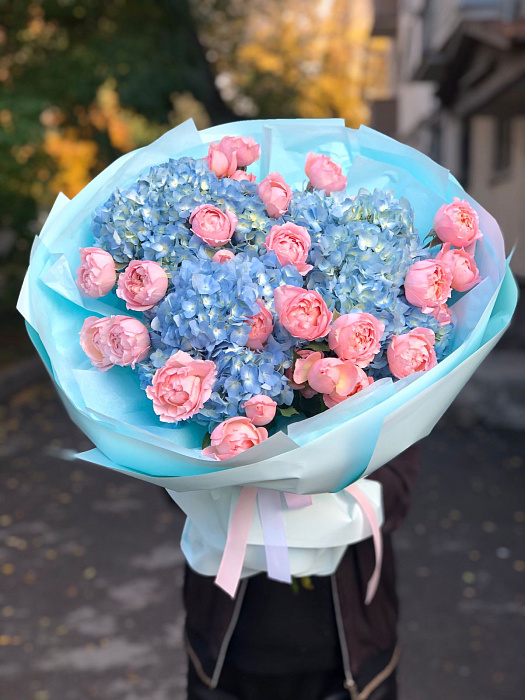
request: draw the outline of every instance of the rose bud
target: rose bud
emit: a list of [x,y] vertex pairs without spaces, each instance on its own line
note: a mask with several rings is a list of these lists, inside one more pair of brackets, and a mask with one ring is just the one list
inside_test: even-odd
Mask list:
[[260,394],[252,397],[247,401],[243,405],[247,418],[256,426],[262,426],[271,422],[275,416],[276,413],[277,403],[272,399],[269,396]]
[[218,460],[224,460],[234,456],[260,443],[268,438],[267,430],[263,427],[256,428],[247,417],[233,417],[217,425],[211,434],[211,445],[202,450],[203,455],[212,457]]
[[305,172],[312,187],[318,190],[324,190],[328,197],[334,191],[340,191],[346,188],[347,183],[347,179],[342,173],[342,168],[326,155],[309,152],[306,157]]
[[163,268],[157,262],[146,260],[133,260],[119,276],[117,292],[117,296],[124,300],[128,309],[139,311],[149,310],[165,296],[168,286],[168,277]]
[[238,222],[236,215],[228,209],[224,212],[220,209],[212,205],[207,204],[203,204],[194,209],[189,219],[190,226],[192,231],[207,244],[213,247],[220,247],[227,244],[231,239]]
[[419,327],[407,333],[396,336],[393,338],[387,350],[387,358],[390,370],[395,377],[400,379],[419,371],[428,371],[437,365],[437,360],[434,348],[435,340],[435,333],[430,329]]
[[109,253],[100,248],[94,247],[80,248],[81,265],[77,269],[76,284],[83,295],[90,298],[98,298],[104,296],[110,292],[114,286],[116,281],[116,272],[114,260]]

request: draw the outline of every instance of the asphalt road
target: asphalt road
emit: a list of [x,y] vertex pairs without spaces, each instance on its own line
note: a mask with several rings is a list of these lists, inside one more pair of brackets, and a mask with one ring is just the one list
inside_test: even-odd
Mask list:
[[[183,560],[178,544],[184,518],[160,488],[72,459],[75,452],[92,447],[67,418],[49,382],[34,381],[1,406],[0,539],[0,700],[184,700],[186,661],[182,641],[183,614],[180,594]],[[402,700],[521,700],[525,695],[523,648],[525,626],[524,475],[525,450],[523,432],[502,430],[497,421],[480,423],[463,409],[447,417],[422,444],[422,470],[409,519],[397,536],[399,587],[402,603],[401,637],[404,649],[401,668]]]

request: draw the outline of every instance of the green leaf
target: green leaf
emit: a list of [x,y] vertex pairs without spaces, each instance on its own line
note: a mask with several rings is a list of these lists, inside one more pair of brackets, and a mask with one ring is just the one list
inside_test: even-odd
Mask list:
[[315,341],[315,342],[310,343],[306,346],[305,347],[312,350],[316,352],[329,352],[330,350],[328,343],[326,342]]
[[284,408],[279,408],[279,410],[282,416],[286,417],[290,417],[294,415],[299,415],[299,412],[292,406]]
[[203,450],[211,445],[211,437],[209,432],[207,432],[204,436],[202,441],[202,445],[201,447]]

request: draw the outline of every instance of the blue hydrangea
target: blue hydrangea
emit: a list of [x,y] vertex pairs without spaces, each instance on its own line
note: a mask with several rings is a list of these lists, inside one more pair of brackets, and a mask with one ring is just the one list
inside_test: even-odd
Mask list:
[[388,374],[386,352],[391,336],[406,332],[414,327],[415,318],[421,321],[420,325],[431,328],[437,332],[436,351],[443,357],[453,326],[441,328],[435,319],[409,304],[404,296],[403,286],[407,271],[416,260],[429,257],[428,252],[421,248],[411,205],[405,198],[396,199],[392,192],[375,189],[372,193],[362,188],[354,199],[350,199],[343,192],[329,198],[318,192],[295,192],[284,219],[306,227],[313,243],[307,262],[315,267],[306,277],[306,286],[319,292],[331,310],[342,314],[357,311],[370,313],[386,324],[381,350],[371,365],[371,375],[382,376]]
[[261,310],[256,300],[262,299],[269,310],[273,311],[273,290],[282,284],[302,286],[302,278],[294,266],[281,266],[273,252],[268,252],[260,257],[251,252],[237,254],[231,261],[221,264],[205,260],[185,260],[172,274],[169,292],[159,304],[143,314],[149,322],[153,351],[148,359],[140,364],[139,372],[143,386],[149,384],[157,368],[163,365],[172,353],[181,350],[201,359],[212,359],[218,368],[218,378],[212,396],[197,418],[206,423],[217,422],[240,413],[240,404],[255,394],[262,393],[272,397],[280,404],[291,404],[293,393],[283,375],[285,369],[291,366],[293,350],[299,342],[280,326],[276,315],[274,332],[267,342],[263,352],[254,352],[245,347],[251,327],[247,320]]
[[[277,220],[270,217],[257,193],[257,183],[216,178],[203,159],[181,158],[154,167],[129,187],[116,190],[92,217],[95,244],[110,252],[121,268],[134,259],[154,260],[163,266],[169,277],[168,293],[161,302],[143,315],[150,331],[152,350],[148,358],[139,364],[138,371],[143,389],[151,383],[154,374],[176,350],[184,350],[196,358],[214,360],[218,373],[212,395],[195,419],[211,429],[221,421],[243,413],[243,403],[255,394],[267,394],[280,405],[291,405],[294,394],[284,373],[292,364],[294,351],[308,342],[292,337],[279,323],[273,305],[273,290],[284,283],[318,291],[332,311],[342,314],[357,311],[369,312],[386,324],[381,349],[366,372],[377,378],[390,376],[385,354],[392,335],[404,333],[420,325],[436,332],[436,352],[439,360],[447,353],[453,325],[441,327],[434,317],[407,303],[403,286],[408,269],[416,260],[430,256],[421,248],[410,203],[405,199],[396,199],[391,191],[360,191],[354,199],[341,192],[328,197],[318,191],[294,191],[287,213]],[[239,221],[228,248],[237,255],[224,264],[210,262],[214,251],[190,231],[190,213],[203,202],[233,211]],[[312,243],[307,262],[314,268],[303,278],[292,265],[282,266],[264,244],[272,226],[290,221],[308,229]],[[261,353],[246,348],[250,326],[247,320],[259,312],[258,298],[274,313],[274,329]]]
[[153,260],[168,268],[177,267],[182,261],[210,257],[213,252],[205,243],[191,232],[188,220],[193,210],[201,204],[210,203],[222,209],[228,208],[235,213],[238,219],[238,225],[230,247],[236,252],[251,250],[260,252],[264,240],[275,220],[267,216],[264,205],[256,193],[257,185],[244,180],[240,182],[227,178],[219,179],[208,169],[205,160],[184,157],[151,168],[149,172],[128,188],[116,190],[102,206],[96,209],[93,217],[92,228],[96,245],[109,252],[117,262],[125,265],[134,259]]

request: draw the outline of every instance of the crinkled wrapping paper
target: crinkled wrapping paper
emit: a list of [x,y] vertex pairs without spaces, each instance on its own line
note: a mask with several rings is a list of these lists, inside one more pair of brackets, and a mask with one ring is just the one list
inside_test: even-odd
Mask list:
[[[246,485],[300,494],[333,494],[373,471],[428,434],[507,327],[517,302],[517,287],[505,259],[503,237],[495,219],[467,195],[450,173],[417,151],[363,126],[358,130],[347,129],[341,119],[326,120],[280,120],[241,122],[212,128],[199,133],[191,120],[172,130],[149,146],[125,155],[106,169],[72,200],[60,194],[40,235],[36,238],[18,306],[27,321],[29,334],[52,376],[69,415],[97,446],[80,458],[165,487],[191,518],[182,541],[187,558],[200,571],[213,569],[226,534],[231,505],[240,485]],[[92,245],[91,214],[118,187],[126,187],[152,166],[183,155],[205,156],[208,143],[225,135],[251,135],[262,144],[262,156],[254,169],[258,179],[277,169],[295,189],[305,181],[304,162],[307,151],[322,152],[334,158],[348,174],[348,193],[357,192],[360,187],[391,189],[397,197],[406,196],[414,208],[416,226],[423,238],[432,227],[434,214],[441,205],[456,196],[467,199],[478,212],[484,239],[477,247],[476,260],[484,281],[461,297],[452,307],[456,320],[451,353],[432,370],[395,382],[384,379],[321,415],[301,421],[283,421],[283,430],[248,451],[220,464],[199,455],[204,428],[186,423],[177,429],[160,423],[132,370],[116,367],[104,374],[91,367],[77,340],[84,318],[93,314],[130,313],[114,293],[100,299],[82,298],[73,279],[79,263],[79,247]],[[321,507],[319,498],[307,509],[287,513],[286,528],[293,573],[329,573],[334,570],[345,545],[367,536],[358,521],[351,497],[347,494],[325,498],[344,498],[347,505],[342,522],[334,518],[321,539],[313,539],[320,522],[330,518],[330,507]],[[243,575],[264,569],[261,544],[251,538]],[[212,542],[209,537],[219,512],[222,518],[219,539]],[[210,491],[218,489],[222,492],[210,511]],[[318,545],[306,548],[305,535]],[[375,502],[380,514],[378,493]]]

